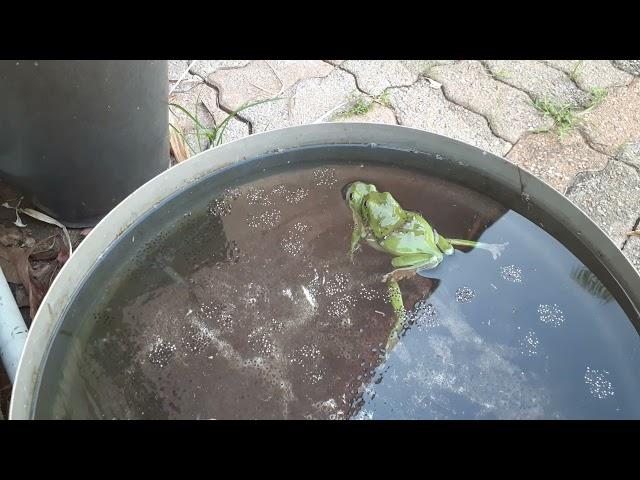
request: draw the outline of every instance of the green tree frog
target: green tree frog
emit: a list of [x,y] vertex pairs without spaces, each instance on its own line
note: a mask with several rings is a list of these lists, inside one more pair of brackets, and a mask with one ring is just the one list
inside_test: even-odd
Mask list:
[[445,255],[454,254],[454,246],[464,246],[485,249],[496,259],[508,243],[500,244],[491,244],[459,239],[448,239],[439,235],[420,214],[403,209],[390,193],[378,191],[375,185],[358,181],[347,185],[342,189],[345,199],[352,213],[354,225],[351,241],[350,254],[351,260],[362,242],[377,250],[388,253],[393,256],[391,263],[395,269],[382,277],[383,282],[388,282],[390,302],[396,316],[396,322],[387,340],[386,349],[387,355],[398,341],[400,335],[405,328],[406,316],[398,280],[412,277],[416,274],[423,275],[425,271],[435,268],[443,261]]
[[454,246],[462,246],[485,249],[491,253],[495,260],[509,243],[499,244],[490,244],[468,240],[450,239],[440,236],[420,214],[403,209],[390,193],[378,191],[375,185],[357,181],[348,185],[344,188],[345,199],[353,215],[354,225],[350,251],[351,259],[362,241],[373,248],[393,255],[391,262],[395,270],[383,276],[383,282],[411,277],[437,267],[443,260],[445,255],[454,254]]

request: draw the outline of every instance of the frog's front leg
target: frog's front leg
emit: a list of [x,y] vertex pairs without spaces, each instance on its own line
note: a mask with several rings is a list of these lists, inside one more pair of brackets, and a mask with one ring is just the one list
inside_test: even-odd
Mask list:
[[356,220],[354,215],[354,227],[351,238],[351,243],[349,255],[352,262],[353,262],[354,253],[359,248],[359,244],[361,240],[365,235],[365,230],[361,223]]
[[434,268],[440,264],[443,258],[443,254],[421,253],[417,254],[408,254],[392,258],[392,265],[397,268],[389,273],[383,276],[382,281],[385,282],[392,280],[397,281],[406,278],[411,278],[416,275],[417,270],[428,269]]
[[352,262],[353,262],[354,252],[358,249],[359,245],[360,238],[359,228],[356,226],[353,231],[351,239],[351,244],[349,252],[349,255]]
[[483,249],[489,251],[492,255],[494,260],[497,259],[508,244],[508,242],[501,244],[490,244],[486,243],[460,239],[446,239],[450,245],[466,246],[470,247]]
[[401,290],[397,282],[393,279],[388,282],[389,296],[390,300],[396,319],[396,321],[389,335],[388,336],[385,348],[385,353],[387,356],[399,340],[399,336],[404,328],[406,321],[406,313],[403,302]]

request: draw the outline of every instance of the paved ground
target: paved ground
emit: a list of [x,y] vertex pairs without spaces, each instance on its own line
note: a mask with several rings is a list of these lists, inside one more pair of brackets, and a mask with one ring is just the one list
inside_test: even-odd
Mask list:
[[[267,102],[245,109],[229,123],[223,135],[223,142],[271,129],[322,121],[361,121],[397,124],[424,129],[464,141],[503,156],[541,178],[568,197],[594,219],[640,270],[640,237],[628,237],[626,233],[640,226],[640,60],[586,61],[481,61],[401,60],[397,61],[317,60],[313,61],[173,60],[169,62],[170,88],[174,88],[173,101],[193,113],[198,103],[198,117],[203,125],[210,128],[220,124],[229,113],[251,102],[278,97],[283,100]],[[210,147],[203,139],[198,146],[195,123],[185,114],[175,109],[173,123],[183,131],[192,153]]]

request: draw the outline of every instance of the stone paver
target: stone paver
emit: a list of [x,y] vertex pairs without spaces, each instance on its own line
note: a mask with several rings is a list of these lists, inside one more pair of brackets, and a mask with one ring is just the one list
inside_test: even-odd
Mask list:
[[348,60],[341,64],[341,68],[345,69],[356,76],[358,85],[361,90],[366,93],[375,96],[382,94],[387,88],[397,86],[408,86],[417,80],[417,74],[413,72],[401,61],[379,60],[368,60],[360,61]]
[[616,67],[636,76],[640,76],[640,60],[613,60],[612,64],[613,63]]
[[511,144],[493,135],[485,118],[447,100],[441,90],[432,88],[426,79],[421,79],[411,87],[395,88],[390,90],[389,99],[397,114],[402,125],[423,129],[466,142],[495,154],[504,155],[511,148]]
[[280,83],[277,77],[265,61],[252,62],[243,67],[235,69],[226,69],[214,71],[207,76],[208,81],[214,84],[220,91],[220,102],[227,108],[234,110],[252,101],[274,97],[280,92]]
[[546,63],[563,71],[568,74],[573,74],[575,83],[581,88],[589,91],[595,88],[605,88],[628,85],[633,80],[633,76],[617,68],[608,60],[549,60]]
[[619,150],[617,154],[617,158],[622,161],[635,167],[640,170],[640,139],[639,141],[626,144]]
[[[227,119],[228,114],[217,107],[216,91],[206,85],[202,84],[182,93],[175,93],[171,98],[171,103],[175,103],[181,106],[195,116],[196,104],[199,98],[198,109],[198,118],[205,127],[211,128]],[[206,139],[201,137],[199,146],[197,137],[195,122],[184,113],[178,109],[173,108],[172,111],[175,116],[178,126],[183,133],[186,141],[191,148],[190,154],[198,153],[208,147]],[[222,138],[224,143],[244,137],[249,134],[248,125],[236,119],[232,119],[228,123]]]
[[[190,61],[186,60],[168,60],[168,67],[169,89],[171,90],[184,72],[186,71],[189,65]],[[202,79],[187,72],[178,86],[175,90],[175,92],[184,92],[202,83]]]
[[307,78],[324,77],[337,68],[320,60],[310,61],[258,61],[252,62],[241,68],[219,70],[210,74],[207,79],[220,89],[220,101],[227,108],[234,110],[251,101],[276,97],[294,85],[300,80]]
[[577,173],[584,171],[595,171],[603,169],[607,165],[608,157],[590,148],[578,132],[573,132],[561,139],[556,133],[548,133],[530,134],[521,139],[514,146],[506,158],[517,165],[538,177],[562,193],[564,193]]
[[285,90],[301,80],[307,78],[320,78],[325,77],[335,70],[335,66],[323,61],[313,60],[309,61],[293,60],[275,60],[268,63],[276,72],[282,83],[281,89]]
[[[640,142],[625,145],[618,153],[617,158],[637,168],[640,173]],[[623,248],[623,252],[638,271],[640,272],[640,237],[636,236],[629,236],[627,241]],[[638,226],[634,225],[638,231],[640,229],[640,225]],[[636,212],[639,219],[640,217],[640,212]],[[629,227],[629,231],[633,230]]]
[[610,160],[605,168],[598,172],[579,173],[574,183],[567,192],[567,197],[579,207],[602,228],[618,247],[622,246],[627,237],[625,233],[631,230],[639,215],[640,209],[640,176],[634,168],[615,160]]
[[243,112],[243,116],[252,122],[254,132],[260,132],[289,126],[313,123],[319,119],[329,121],[333,112],[337,112],[351,101],[357,91],[354,79],[352,75],[339,69],[333,69],[331,73],[325,77],[308,78],[298,82],[281,94],[284,100],[268,102],[249,108]]
[[511,143],[515,143],[525,132],[542,128],[550,128],[554,124],[551,119],[543,117],[533,106],[529,97],[521,91],[493,79],[486,71],[482,64],[477,61],[464,61],[451,65],[431,67],[429,76],[442,84],[446,98],[486,117],[491,125],[494,133]]
[[374,123],[397,124],[396,118],[392,110],[389,108],[376,103],[372,107],[368,112],[362,115],[336,115],[330,120],[338,122],[357,122]]
[[539,61],[490,60],[485,62],[492,74],[504,82],[527,92],[534,98],[547,98],[552,101],[561,104],[587,105],[590,99],[590,94],[579,89],[566,74]]
[[[187,69],[189,64],[189,60],[168,60],[168,78],[171,83],[177,81],[180,76]],[[190,75],[188,72],[186,76]]]
[[403,60],[401,61],[405,66],[405,67],[415,74],[418,75],[428,75],[432,67],[442,65],[448,65],[456,63],[454,60]]
[[202,78],[207,79],[209,75],[216,71],[223,69],[240,68],[249,64],[252,60],[198,60],[196,64],[192,67],[191,72],[202,77]]
[[601,104],[584,115],[581,128],[593,146],[601,151],[610,155],[615,155],[620,147],[627,143],[640,140],[640,79],[636,79],[628,87],[617,87],[610,89],[608,95]]

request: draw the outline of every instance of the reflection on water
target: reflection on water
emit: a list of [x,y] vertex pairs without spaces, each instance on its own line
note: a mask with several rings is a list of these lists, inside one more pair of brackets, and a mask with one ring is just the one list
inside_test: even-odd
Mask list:
[[[274,175],[212,195],[209,191],[190,200],[189,210],[170,221],[139,252],[117,284],[105,284],[89,317],[82,311],[82,329],[66,340],[60,335],[55,342],[68,348],[63,368],[51,374],[56,400],[38,405],[38,417],[75,418],[326,418],[334,419],[431,418],[640,418],[639,337],[622,310],[587,268],[543,230],[482,195],[448,182],[392,168],[329,165]],[[401,281],[405,305],[409,308],[407,326],[396,348],[385,358],[383,347],[395,321],[380,277],[391,269],[388,255],[363,246],[351,264],[347,255],[352,220],[339,192],[347,182],[364,180],[392,193],[405,208],[421,212],[444,236],[510,244],[496,261],[486,250],[458,251],[425,277]]]
[[613,300],[613,297],[609,291],[592,272],[583,266],[576,266],[571,271],[571,278],[594,297],[600,299],[602,302],[607,303]]

